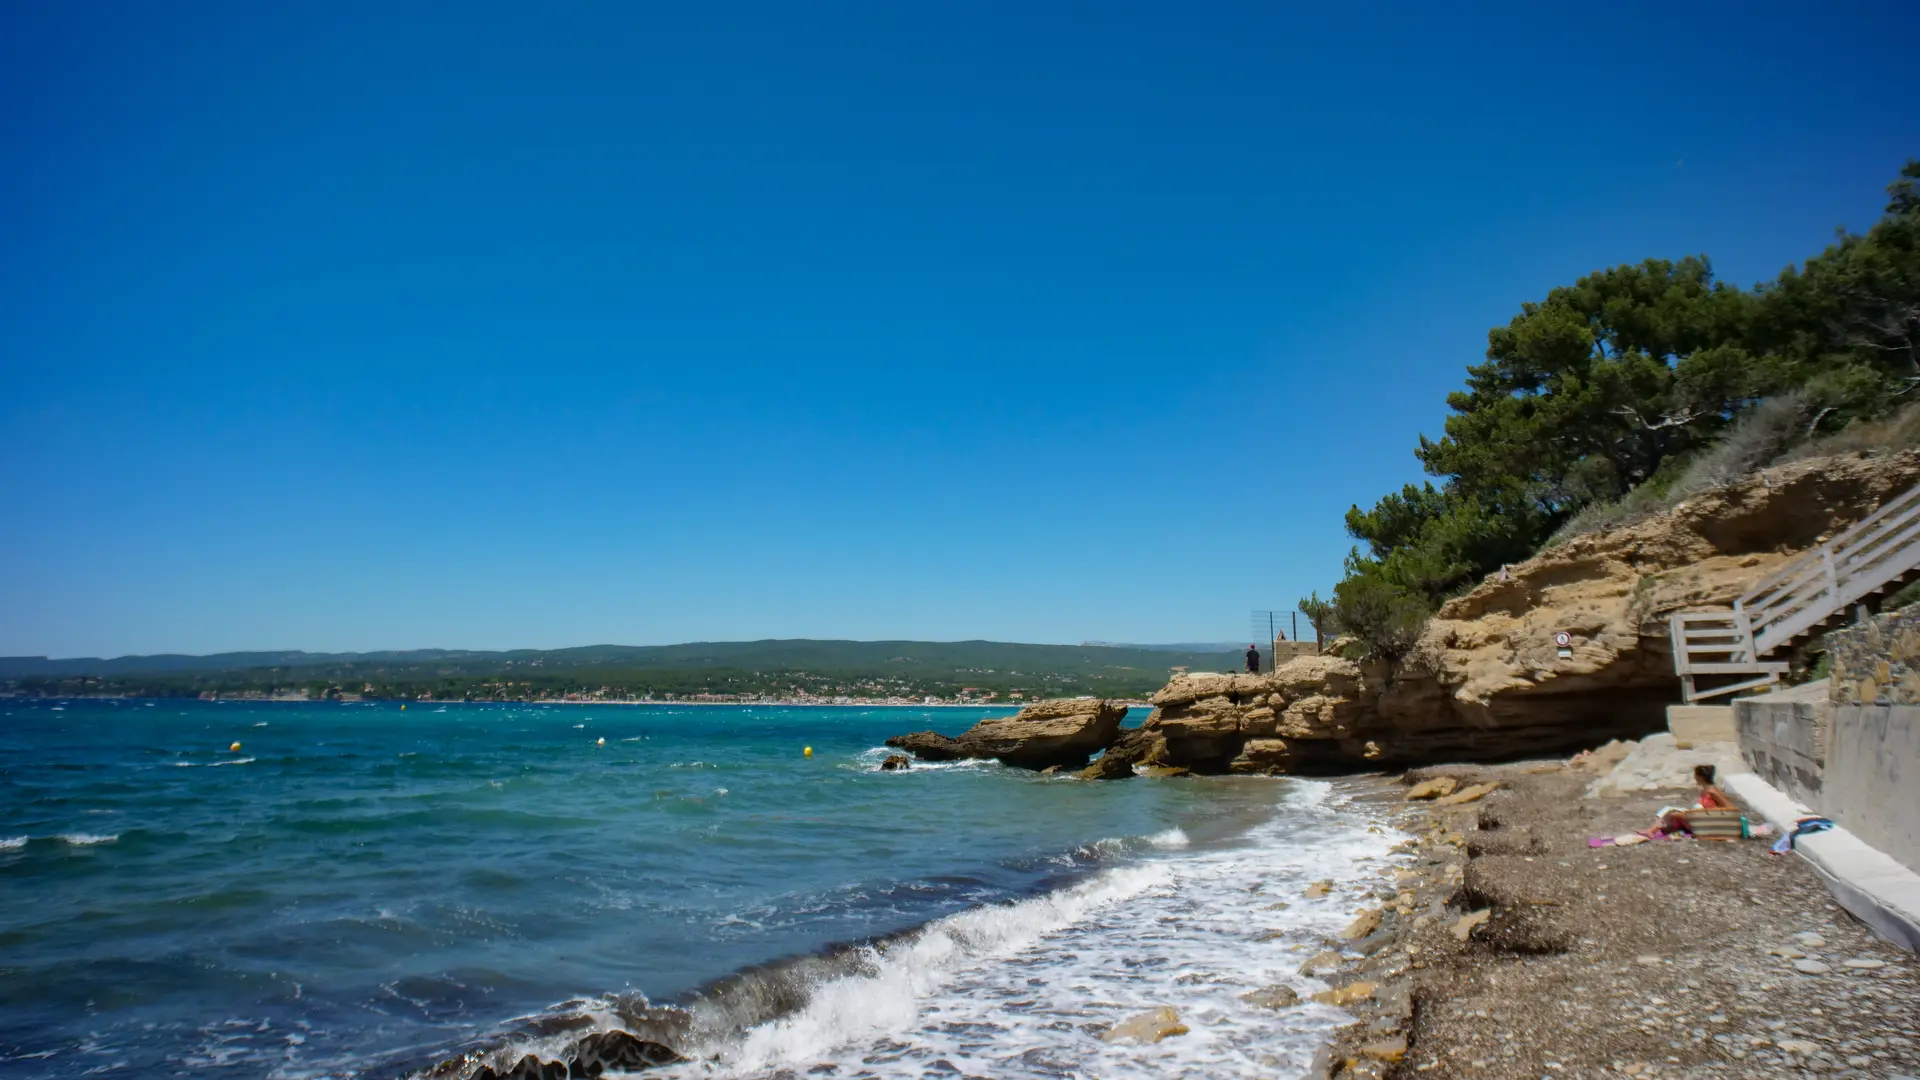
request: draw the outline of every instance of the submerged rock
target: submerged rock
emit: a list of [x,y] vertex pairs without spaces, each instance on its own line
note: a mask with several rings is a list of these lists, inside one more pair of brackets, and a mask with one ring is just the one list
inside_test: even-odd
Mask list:
[[1189,1033],[1190,1029],[1180,1021],[1178,1013],[1172,1008],[1163,1006],[1152,1011],[1134,1016],[1113,1025],[1102,1037],[1105,1041],[1112,1042],[1131,1040],[1143,1043],[1156,1043],[1167,1037]]
[[905,754],[891,754],[883,761],[880,767],[882,771],[895,771],[906,770],[911,767],[911,759]]
[[1254,1007],[1277,1010],[1295,1005],[1300,1001],[1299,994],[1289,986],[1275,984],[1256,991],[1249,992],[1241,995],[1241,1000]]
[[1124,779],[1137,775],[1135,765],[1156,763],[1165,760],[1165,741],[1155,732],[1143,727],[1123,730],[1097,761],[1077,774],[1083,779]]
[[1005,764],[1038,770],[1051,766],[1080,767],[1093,754],[1111,746],[1119,735],[1126,707],[1106,700],[1075,699],[1038,702],[1021,709],[1015,716],[984,719],[955,739],[929,731],[888,738],[887,746],[905,750],[926,761],[994,758]]
[[683,1060],[675,1050],[660,1043],[638,1037],[628,1032],[615,1030],[588,1036],[578,1043],[572,1055],[571,1068],[573,1077],[597,1077],[608,1071],[631,1071],[670,1064]]

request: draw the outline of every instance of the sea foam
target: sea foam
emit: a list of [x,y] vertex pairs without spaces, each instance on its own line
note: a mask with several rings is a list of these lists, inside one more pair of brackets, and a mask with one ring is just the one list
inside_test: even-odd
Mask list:
[[[801,1009],[701,1052],[709,1061],[667,1073],[675,1077],[759,1077],[832,1065],[839,1075],[918,1077],[932,1071],[1001,1077],[1078,1076],[1264,1077],[1304,1074],[1319,1043],[1348,1017],[1336,1010],[1312,1004],[1278,1013],[1243,1002],[1239,995],[1280,982],[1307,993],[1323,985],[1296,972],[1302,959],[1352,917],[1347,897],[1304,898],[1312,880],[1374,874],[1389,864],[1395,833],[1372,833],[1320,783],[1295,781],[1283,812],[1231,848],[1195,849],[1179,829],[1146,838],[1155,853],[1036,898],[974,909],[930,923],[918,932],[868,950],[858,972],[821,982]],[[1163,1006],[1174,1007],[1192,1031],[1152,1046],[1106,1044],[1097,1034],[1120,1019]]]
[[[969,909],[839,957],[811,972],[745,976],[769,985],[743,991],[750,1003],[803,985],[799,1007],[739,1029],[727,994],[700,998],[687,1005],[688,1029],[705,1034],[686,1047],[690,1062],[648,1073],[669,1080],[772,1077],[816,1073],[904,1079],[932,1074],[1007,1077],[1088,1077],[1147,1075],[1190,1078],[1303,1076],[1323,1039],[1351,1017],[1315,1003],[1277,1012],[1249,1004],[1240,995],[1276,984],[1291,985],[1305,996],[1325,984],[1297,973],[1301,960],[1352,918],[1351,896],[1306,897],[1313,880],[1371,878],[1394,863],[1389,848],[1402,837],[1390,831],[1368,832],[1368,822],[1323,783],[1290,780],[1279,813],[1230,846],[1199,847],[1181,830],[1089,845],[1103,861],[1125,853],[1140,856],[1036,897]],[[1118,1020],[1162,1006],[1175,1008],[1191,1031],[1154,1045],[1107,1044],[1099,1035]],[[518,1040],[504,1061],[524,1052],[561,1060],[581,1027],[570,1025],[568,1035]],[[617,1004],[571,1002],[576,1018],[597,1029],[622,1026]]]

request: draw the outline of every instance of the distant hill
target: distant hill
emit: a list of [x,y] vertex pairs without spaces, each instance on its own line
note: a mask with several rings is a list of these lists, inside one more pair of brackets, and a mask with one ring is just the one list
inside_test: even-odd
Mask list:
[[1235,642],[1213,643],[1140,644],[1097,641],[1085,641],[1080,644],[1089,647],[1110,648],[1156,652],[1174,652],[1192,654],[1241,654],[1246,644]]
[[1171,666],[1231,671],[1240,663],[1240,646],[1045,645],[983,641],[942,642],[774,639],[748,642],[702,642],[656,646],[595,645],[553,650],[480,651],[432,649],[333,654],[296,651],[235,652],[200,656],[169,654],[99,658],[0,657],[0,683],[19,693],[123,693],[164,695],[297,689],[363,691],[395,696],[533,697],[585,690],[637,694],[843,694],[953,697],[966,690],[1056,696],[1089,693],[1117,696],[1141,696],[1163,685]]

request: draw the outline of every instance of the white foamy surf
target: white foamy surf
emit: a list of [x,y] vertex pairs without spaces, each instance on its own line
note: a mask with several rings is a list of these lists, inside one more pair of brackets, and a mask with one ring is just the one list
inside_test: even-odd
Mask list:
[[[1349,1019],[1336,1009],[1310,1004],[1277,1012],[1248,1005],[1240,995],[1278,982],[1307,993],[1323,985],[1296,972],[1302,960],[1349,920],[1358,902],[1349,894],[1306,900],[1304,890],[1315,879],[1374,880],[1398,835],[1373,831],[1322,783],[1294,781],[1278,815],[1229,848],[1195,849],[1177,829],[1147,839],[1152,852],[1136,863],[1107,869],[1064,889],[1009,905],[978,908],[935,921],[918,932],[867,950],[857,973],[822,980],[799,1010],[696,1053],[704,1060],[649,1074],[675,1078],[762,1077],[784,1072],[891,1077],[960,1074],[1002,1077],[1269,1077],[1303,1075],[1328,1032]],[[1117,1021],[1164,1005],[1175,1008],[1191,1031],[1155,1045],[1107,1044],[1099,1035]]]
[[[998,761],[991,759],[964,759],[936,762],[913,759],[908,769],[901,771],[895,775],[906,775],[960,769],[997,769],[1002,767]],[[863,772],[883,772],[882,766],[887,758],[901,755],[899,750],[883,746],[868,750],[857,756],[854,764],[839,766]]]

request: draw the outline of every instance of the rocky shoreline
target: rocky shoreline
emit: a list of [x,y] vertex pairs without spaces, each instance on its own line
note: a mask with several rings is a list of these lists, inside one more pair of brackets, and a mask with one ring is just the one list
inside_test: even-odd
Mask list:
[[1659,807],[1689,795],[1679,790],[1591,796],[1610,761],[1590,759],[1414,770],[1394,792],[1370,785],[1359,795],[1410,838],[1401,846],[1401,863],[1373,887],[1350,927],[1301,968],[1329,985],[1314,999],[1348,1009],[1356,1018],[1320,1053],[1313,1074],[1324,1078],[1473,1077],[1887,1077],[1920,1074],[1920,966],[1912,955],[1877,937],[1835,905],[1810,866],[1795,856],[1770,856],[1763,842],[1667,841],[1589,848],[1587,837],[1621,835],[1650,823]]
[[[1153,713],[1140,729],[1094,726],[1036,755],[1006,745],[1024,725],[1090,723],[1100,702],[1043,702],[951,740],[927,732],[895,745],[919,753],[995,757],[1010,764],[1082,770],[1092,752],[1106,753],[1080,774],[1087,779],[1124,779],[1143,767],[1220,774],[1354,773],[1451,761],[1494,761],[1567,754],[1615,739],[1637,739],[1666,729],[1666,707],[1678,699],[1667,616],[1674,611],[1724,606],[1772,570],[1878,508],[1885,499],[1920,482],[1920,450],[1871,457],[1829,457],[1780,466],[1694,497],[1665,513],[1603,532],[1579,536],[1505,569],[1439,609],[1405,657],[1355,660],[1335,653],[1297,657],[1264,674],[1181,673],[1152,697]],[[1035,725],[1036,738],[1063,739]]]

